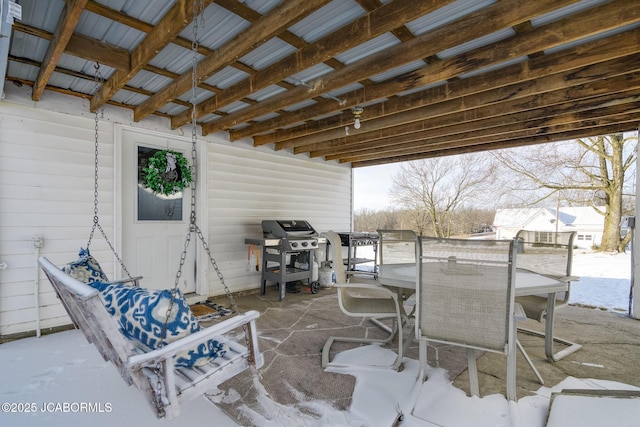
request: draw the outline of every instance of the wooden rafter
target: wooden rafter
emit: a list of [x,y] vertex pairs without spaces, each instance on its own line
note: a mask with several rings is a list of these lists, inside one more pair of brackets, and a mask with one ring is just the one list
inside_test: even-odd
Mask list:
[[[445,60],[434,62],[420,69],[367,88],[342,95],[347,107],[388,97],[392,94],[439,82],[444,82],[460,75],[479,65],[486,67],[504,62],[504,58],[523,56],[554,47],[558,42],[558,34],[572,39],[593,34],[595,26],[600,32],[617,28],[622,25],[636,23],[640,17],[640,9],[626,2],[620,5],[604,6],[595,11],[587,11],[569,20],[561,20],[538,28],[520,32],[514,37]],[[297,128],[291,128],[264,136],[257,136],[254,140],[255,145],[281,142],[287,139],[307,137],[306,141],[310,142],[332,138],[330,133],[317,134],[313,137],[308,136],[316,132],[325,132],[333,128],[335,134],[342,134],[344,126],[350,124],[353,120],[352,114],[348,113],[327,119],[318,124],[311,122]],[[307,108],[298,110],[287,115],[262,122],[231,133],[233,140],[266,132],[336,111],[335,103],[326,101]],[[410,96],[395,101],[378,104],[368,108],[363,118],[367,121],[398,112],[402,109],[418,108],[422,105],[411,104],[410,100],[418,97]],[[489,85],[481,79],[492,79],[493,75],[488,73],[482,78],[473,80],[472,86],[478,90]],[[278,149],[293,148],[302,142],[298,140],[276,145]],[[433,101],[433,91],[425,91],[422,103]],[[560,53],[553,56],[559,66],[564,65],[560,58],[567,54]],[[498,77],[508,76],[511,69],[503,69]],[[617,47],[612,46],[613,54]],[[625,13],[621,14],[620,6]],[[489,86],[495,87],[495,82]],[[597,46],[591,51],[598,50]]]
[[[161,21],[157,23],[144,39],[135,49],[131,54],[130,59],[130,66],[128,70],[117,70],[111,77],[93,97],[91,101],[91,110],[94,111],[99,108],[119,90],[159,52],[162,48],[175,39],[178,35],[192,20],[193,4],[193,0],[177,0],[171,9],[164,16]],[[203,0],[204,5],[208,5],[213,0]]]
[[[214,97],[208,99],[197,106],[197,118],[207,114],[279,81],[291,75],[302,71],[321,62],[325,62],[335,69],[342,69],[344,65],[337,62],[333,56],[360,44],[371,38],[400,27],[418,14],[424,14],[434,10],[438,5],[442,6],[448,2],[436,1],[432,0],[416,4],[404,2],[392,2],[376,9],[351,23],[311,44],[303,44],[298,51],[267,67],[258,73],[236,84]],[[189,118],[183,114],[178,116],[172,123],[173,128],[185,123]]]
[[59,21],[42,63],[44,64],[40,69],[33,89],[32,98],[35,102],[39,100],[59,60],[63,53],[88,0],[72,0],[67,2],[61,18]]
[[383,160],[378,159],[370,160],[361,160],[352,162],[352,167],[356,168],[384,164],[391,162],[399,162],[415,160],[431,157],[436,157],[466,154],[475,152],[507,148],[512,148],[522,146],[574,139],[592,135],[602,135],[627,131],[634,126],[632,124],[638,120],[632,120],[613,124],[595,125],[578,129],[562,129],[550,128],[547,133],[535,135],[525,135],[518,138],[510,139],[502,138],[496,141],[458,146],[453,146],[432,150],[414,151],[408,154],[392,156],[387,157]]
[[356,81],[382,73],[391,69],[432,55],[438,52],[462,43],[468,42],[480,36],[495,32],[507,26],[515,25],[552,9],[562,2],[571,3],[571,0],[541,0],[534,2],[523,0],[514,0],[510,2],[499,2],[480,12],[470,14],[450,25],[442,27],[398,45],[356,61],[343,68],[318,78],[306,85],[272,97],[256,106],[248,107],[221,119],[206,124],[203,129],[204,133],[227,129],[237,124],[262,115],[284,106],[300,102],[312,95],[318,95],[351,84]]
[[[289,26],[313,12],[328,2],[330,0],[307,0],[303,3],[293,0],[286,0],[255,22],[252,26],[235,37],[229,42],[198,63],[195,77],[199,82],[207,79],[215,72],[223,68],[256,47],[283,31]],[[142,119],[162,105],[185,93],[191,85],[192,74],[190,71],[183,74],[162,90],[137,107],[133,117],[137,121]]]
[[[507,101],[514,101],[529,97],[542,96],[547,93],[602,80],[602,75],[607,75],[609,79],[619,76],[625,77],[629,73],[635,70],[640,70],[640,65],[634,56],[639,53],[640,45],[631,43],[635,52],[623,58],[617,58],[597,64],[590,63],[579,68],[575,68],[575,63],[563,63],[566,67],[558,73],[549,73],[549,68],[531,67],[525,68],[528,73],[512,74],[521,76],[521,80],[510,85],[502,86],[493,83],[490,90],[473,93],[470,88],[482,87],[469,80],[465,86],[462,81],[453,82],[447,87],[437,88],[430,91],[432,101],[418,108],[383,117],[377,120],[368,121],[362,132],[350,136],[348,143],[344,141],[344,132],[324,132],[324,138],[319,141],[301,138],[283,142],[296,153],[319,150],[323,147],[328,148],[340,145],[342,149],[351,144],[356,144],[362,141],[372,141],[410,132],[442,126],[451,123],[457,124],[461,118],[453,115],[468,114],[470,117],[476,115],[478,108],[495,108],[496,104]],[[478,76],[475,80],[497,80],[509,74],[499,76]],[[507,109],[498,114],[507,114],[515,112]],[[294,147],[290,145],[290,141],[298,141]],[[526,64],[515,68],[523,70]],[[279,147],[277,142],[276,149],[281,149],[286,147]],[[467,112],[472,110],[476,112],[472,114]]]
[[[283,0],[274,6],[235,0],[204,0],[207,18],[197,52],[203,59],[197,67],[198,105],[194,108],[203,134],[226,130],[231,142],[239,140],[316,159],[346,163],[355,167],[588,136],[596,132],[635,129],[640,120],[638,76],[640,72],[640,7],[628,0],[581,2],[577,0],[504,0],[490,4],[444,0],[304,0]],[[192,104],[185,97],[192,85],[191,58],[192,41],[185,31],[193,19],[193,0],[170,0],[161,11],[149,0],[115,9],[97,0],[63,0],[47,3],[51,10],[62,11],[56,22],[42,16],[35,0],[23,0],[24,18],[14,23],[7,81],[32,87],[34,101],[46,90],[91,99],[91,111],[107,103],[132,110],[134,121],[151,114],[168,119],[168,126],[174,129],[192,121]],[[108,80],[97,92],[87,71],[95,61],[109,68]],[[212,47],[227,22],[247,22],[242,32],[237,26],[218,48]],[[354,129],[352,107],[364,107],[361,129]],[[251,63],[246,58],[267,41],[273,43],[261,50],[265,57]],[[170,44],[173,52],[184,48],[186,55],[166,56]],[[140,77],[152,74],[163,77],[149,81]],[[33,43],[33,49],[20,49]]]
[[484,120],[480,123],[476,122],[474,127],[472,123],[466,123],[455,128],[450,128],[445,132],[441,129],[409,134],[390,138],[373,149],[351,150],[347,153],[330,155],[329,158],[346,162],[358,160],[379,158],[392,153],[413,153],[426,145],[433,147],[447,146],[452,144],[473,143],[489,138],[496,139],[511,139],[508,135],[517,134],[535,135],[551,126],[597,122],[606,119],[608,125],[612,116],[624,116],[625,120],[638,114],[639,89],[614,94],[619,99],[613,100],[613,95],[604,96],[577,103],[575,102],[559,104],[552,107],[543,107],[519,113],[510,121],[498,116]]

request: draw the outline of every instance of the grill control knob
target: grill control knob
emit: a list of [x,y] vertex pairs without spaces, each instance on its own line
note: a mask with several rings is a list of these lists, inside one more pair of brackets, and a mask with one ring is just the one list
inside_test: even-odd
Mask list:
[[317,242],[316,241],[312,241],[311,244],[311,246],[317,246]]
[[291,246],[294,247],[294,248],[298,246],[298,243],[296,242],[291,242]]
[[302,246],[304,247],[308,246],[308,242],[304,241],[306,242],[302,242]]

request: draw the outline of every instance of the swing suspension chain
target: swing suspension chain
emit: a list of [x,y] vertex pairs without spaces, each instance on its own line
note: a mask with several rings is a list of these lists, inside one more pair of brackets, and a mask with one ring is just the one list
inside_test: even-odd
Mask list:
[[[94,211],[93,222],[87,245],[87,249],[88,251],[96,229],[98,229],[111,250],[122,269],[131,280],[132,276],[124,264],[99,222],[99,216],[98,203],[99,197],[98,184],[99,162],[98,158],[99,140],[99,111],[104,115],[104,105],[95,111],[94,142]],[[100,65],[97,61],[94,66],[95,72],[96,93],[100,87],[104,80],[100,72]]]
[[[197,144],[197,114],[196,110],[197,100],[197,82],[198,34],[198,17],[204,27],[204,0],[193,0],[193,6],[192,49],[193,55],[192,59],[191,132],[191,170],[192,178],[190,186],[191,193],[190,198],[190,218],[189,229],[186,235],[183,250],[180,257],[180,261],[166,314],[166,319],[161,333],[165,340],[169,321],[173,308],[182,273],[182,269],[185,263],[189,246],[194,233],[200,241],[217,276],[224,288],[226,295],[231,302],[232,311],[239,313],[238,306],[225,281],[223,275],[211,253],[210,249],[202,232],[196,222]],[[156,405],[159,410],[164,412],[164,406],[160,398],[162,386],[160,374],[161,366],[159,361],[153,369],[157,376],[156,391]],[[248,332],[245,325],[243,325],[246,346],[249,347]],[[159,346],[164,344],[162,339]]]
[[182,274],[182,269],[185,262],[192,234],[195,233],[202,244],[209,260],[217,276],[224,288],[225,292],[231,303],[233,311],[239,313],[237,305],[212,254],[203,234],[196,222],[196,201],[197,163],[197,113],[196,109],[197,103],[197,70],[198,50],[199,46],[198,39],[198,28],[200,19],[200,25],[204,26],[204,1],[193,0],[193,15],[194,17],[192,30],[193,38],[191,47],[193,52],[192,61],[192,85],[191,102],[192,106],[191,113],[191,140],[192,144],[191,148],[192,166],[191,170],[192,178],[190,187],[191,191],[190,202],[190,224],[181,256],[178,271],[176,275],[174,286],[174,294],[179,285],[179,281]]

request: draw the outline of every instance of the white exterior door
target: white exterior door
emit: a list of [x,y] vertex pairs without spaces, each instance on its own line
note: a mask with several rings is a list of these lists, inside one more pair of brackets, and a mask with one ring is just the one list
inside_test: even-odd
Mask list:
[[[189,227],[191,192],[190,188],[170,196],[158,195],[143,186],[146,166],[149,158],[159,151],[168,149],[182,153],[191,162],[191,142],[135,132],[125,130],[122,134],[122,178],[121,189],[123,258],[127,263],[132,274],[144,276],[140,286],[151,289],[171,289],[175,284],[175,280]],[[196,260],[197,239],[191,239],[179,281],[179,288],[184,294],[196,292]]]

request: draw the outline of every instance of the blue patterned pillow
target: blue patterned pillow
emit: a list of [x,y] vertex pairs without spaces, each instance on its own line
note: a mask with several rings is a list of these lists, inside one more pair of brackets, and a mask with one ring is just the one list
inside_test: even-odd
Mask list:
[[[142,288],[129,286],[121,284],[110,284],[94,281],[90,285],[102,293],[105,307],[110,314],[115,317],[122,333],[144,351],[149,351],[161,347],[160,343],[167,344],[198,331],[202,329],[190,309],[180,290],[176,290],[176,294],[170,317],[167,323],[166,339],[161,339],[171,298],[171,290],[152,291]],[[201,366],[212,359],[224,355],[228,350],[228,345],[215,339],[211,339],[195,348],[180,353],[176,356],[175,365],[185,367]]]
[[81,247],[79,252],[79,256],[78,260],[69,263],[62,268],[65,273],[84,283],[90,283],[95,281],[108,282],[109,280],[96,259],[90,255],[89,250]]

